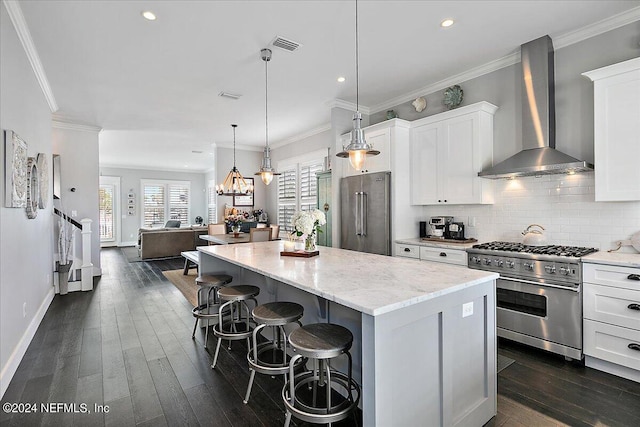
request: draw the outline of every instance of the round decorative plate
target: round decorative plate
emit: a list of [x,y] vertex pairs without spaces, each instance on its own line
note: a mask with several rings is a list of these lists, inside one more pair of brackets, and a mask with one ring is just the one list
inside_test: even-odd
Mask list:
[[39,192],[39,181],[37,163],[35,157],[29,157],[27,165],[27,182],[26,201],[26,211],[28,219],[34,219],[37,215]]
[[455,85],[448,88],[444,91],[444,103],[448,109],[453,109],[457,107],[462,103],[463,99],[463,91],[459,85]]

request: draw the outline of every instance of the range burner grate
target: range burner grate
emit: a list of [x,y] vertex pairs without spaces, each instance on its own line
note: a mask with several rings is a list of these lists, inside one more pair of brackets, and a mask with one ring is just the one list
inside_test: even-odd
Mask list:
[[513,252],[537,254],[570,257],[581,257],[599,251],[595,248],[568,246],[553,245],[537,246],[525,245],[520,243],[495,241],[486,243],[474,245],[473,248],[478,249],[496,251]]

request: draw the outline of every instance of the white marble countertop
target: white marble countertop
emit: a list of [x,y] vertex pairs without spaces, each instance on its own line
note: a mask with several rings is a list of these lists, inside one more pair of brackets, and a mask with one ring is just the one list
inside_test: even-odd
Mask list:
[[582,262],[587,263],[614,265],[640,268],[640,253],[625,253],[615,252],[599,251],[582,257]]
[[415,245],[440,248],[449,249],[456,249],[465,250],[481,242],[465,243],[451,243],[447,242],[427,241],[423,240],[420,238],[411,238],[407,239],[399,239],[394,242],[400,244],[411,245]]
[[497,273],[469,269],[463,266],[427,262],[417,263],[412,259],[378,255],[327,247],[318,247],[320,255],[310,258],[280,256],[284,244],[283,240],[237,245],[222,245],[197,247],[201,252],[245,268],[369,315],[379,315],[498,278]]

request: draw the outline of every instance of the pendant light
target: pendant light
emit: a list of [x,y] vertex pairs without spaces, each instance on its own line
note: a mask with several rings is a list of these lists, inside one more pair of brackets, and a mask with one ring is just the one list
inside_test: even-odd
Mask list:
[[271,167],[270,150],[268,140],[268,62],[271,60],[272,50],[265,48],[261,50],[261,58],[265,64],[265,145],[261,168],[255,175],[260,175],[265,185],[269,185],[275,175],[281,175]]
[[342,152],[336,154],[337,157],[345,158],[348,157],[351,165],[354,169],[359,170],[363,169],[364,162],[367,155],[377,155],[381,153],[374,149],[366,142],[363,131],[361,128],[362,115],[359,111],[359,54],[358,31],[358,7],[357,0],[355,0],[355,34],[356,70],[356,111],[353,117],[354,127],[351,133],[351,139],[350,144],[343,148]]
[[232,168],[221,185],[216,185],[216,191],[218,195],[231,196],[252,194],[253,190],[253,186],[248,184],[236,166],[236,132],[237,124],[232,124],[233,132],[233,155],[234,159]]

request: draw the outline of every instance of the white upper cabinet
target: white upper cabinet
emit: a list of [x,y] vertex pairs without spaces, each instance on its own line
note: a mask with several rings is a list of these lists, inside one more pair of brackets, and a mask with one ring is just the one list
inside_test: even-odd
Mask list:
[[640,57],[585,73],[584,74],[594,82],[594,107],[595,201],[621,201],[640,200],[640,169],[638,161],[640,157]]
[[410,141],[411,205],[457,204],[493,204],[493,182],[478,177],[478,172],[492,165],[493,155],[493,116],[498,107],[485,101],[431,116],[412,122]]

